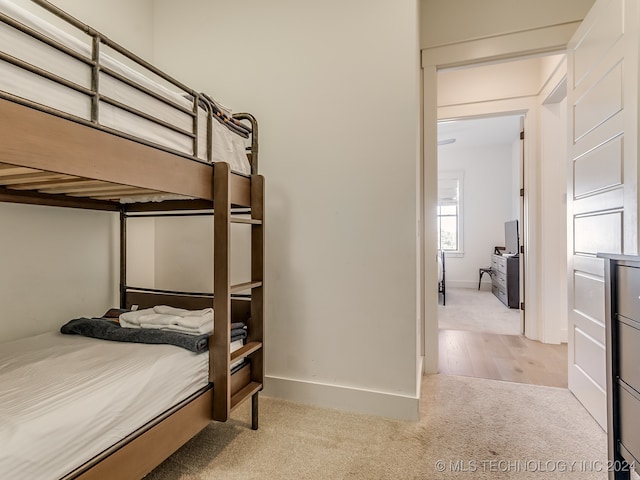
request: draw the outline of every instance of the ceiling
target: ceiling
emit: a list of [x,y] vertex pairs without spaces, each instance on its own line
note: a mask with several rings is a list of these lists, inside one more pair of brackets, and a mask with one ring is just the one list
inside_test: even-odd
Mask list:
[[[519,139],[521,115],[512,115],[510,116],[501,116],[466,119],[451,121],[442,121],[438,123],[438,136],[439,148],[465,148],[481,146],[498,145],[511,145],[515,140]],[[454,138],[455,142],[450,142]],[[452,143],[443,144],[447,142]]]

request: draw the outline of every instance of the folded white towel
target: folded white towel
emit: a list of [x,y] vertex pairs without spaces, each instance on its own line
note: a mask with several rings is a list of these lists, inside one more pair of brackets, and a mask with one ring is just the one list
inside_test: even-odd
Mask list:
[[149,315],[156,314],[152,307],[147,309],[144,309],[122,313],[119,318],[121,325],[123,321],[128,324],[137,325],[139,326],[140,322],[140,318]]
[[180,325],[176,324],[164,326],[151,325],[147,324],[142,324],[140,328],[152,328],[178,332],[195,335],[199,335],[213,332],[213,322],[212,320],[204,324],[197,329],[184,327]]
[[120,325],[127,328],[145,328],[170,329],[187,333],[198,334],[209,333],[213,331],[213,309],[209,308],[193,311],[161,305],[152,308],[129,312],[126,312],[120,315]]
[[193,317],[205,316],[205,315],[213,313],[213,308],[207,308],[200,310],[189,310],[181,309],[173,307],[161,305],[153,308],[156,313],[186,317],[186,316]]

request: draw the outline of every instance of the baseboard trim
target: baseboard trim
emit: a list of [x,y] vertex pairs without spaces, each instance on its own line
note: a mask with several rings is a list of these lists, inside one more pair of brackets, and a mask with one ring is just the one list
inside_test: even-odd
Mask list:
[[568,343],[568,330],[567,328],[564,328],[560,329],[560,343]]
[[271,376],[265,376],[264,395],[302,403],[359,413],[373,415],[402,420],[419,421],[419,396],[415,397],[334,385],[324,384]]

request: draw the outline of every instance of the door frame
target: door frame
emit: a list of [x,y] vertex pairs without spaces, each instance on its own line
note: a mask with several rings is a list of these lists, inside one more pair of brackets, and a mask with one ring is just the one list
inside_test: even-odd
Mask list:
[[422,50],[423,112],[422,198],[424,203],[422,223],[424,231],[425,311],[423,328],[424,336],[424,373],[438,373],[438,328],[436,287],[437,273],[437,264],[431,254],[436,252],[435,241],[435,206],[437,202],[437,123],[440,119],[501,113],[524,113],[526,133],[530,141],[526,142],[524,155],[526,179],[524,205],[527,223],[524,227],[527,237],[523,239],[525,246],[525,266],[528,276],[526,284],[527,312],[528,321],[525,326],[525,336],[538,340],[541,328],[538,313],[538,289],[539,247],[536,233],[540,224],[538,203],[539,193],[537,162],[526,160],[538,158],[537,146],[538,130],[538,97],[494,101],[481,105],[455,106],[437,108],[437,71],[454,66],[473,66],[500,60],[515,60],[542,54],[565,53],[572,31],[556,30],[551,27],[532,31],[495,36],[490,39],[491,45],[486,45],[487,39],[476,40]]

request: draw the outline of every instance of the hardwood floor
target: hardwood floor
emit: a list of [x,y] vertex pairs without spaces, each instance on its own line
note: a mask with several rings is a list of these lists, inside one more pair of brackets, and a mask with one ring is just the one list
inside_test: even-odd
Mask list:
[[440,329],[439,334],[439,362],[441,374],[461,375],[539,385],[567,388],[567,344],[552,345],[530,340],[523,336],[494,334],[460,330]]

